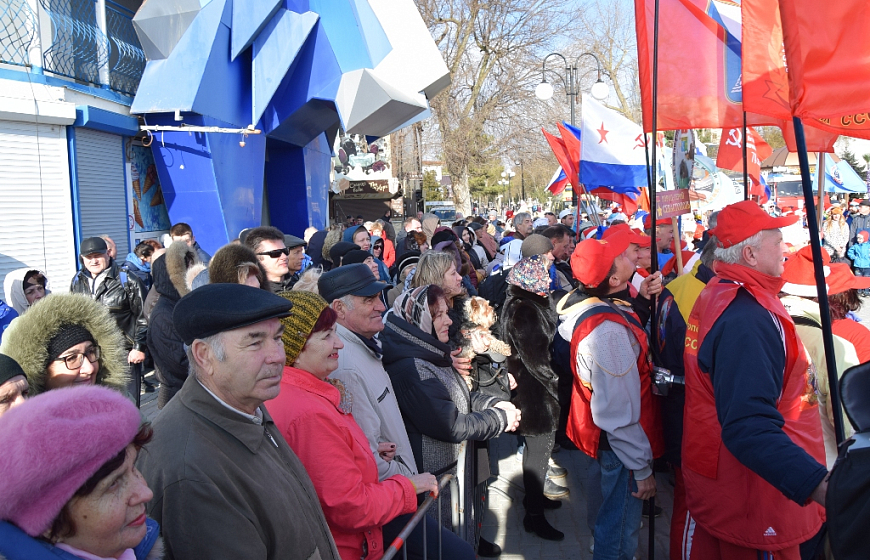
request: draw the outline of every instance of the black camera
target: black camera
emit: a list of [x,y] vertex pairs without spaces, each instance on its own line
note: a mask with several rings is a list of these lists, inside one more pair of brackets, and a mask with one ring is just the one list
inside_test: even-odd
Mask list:
[[685,380],[684,376],[676,376],[672,374],[670,370],[657,366],[653,366],[653,381],[652,390],[653,394],[666,397],[669,393],[672,386],[676,384],[679,385],[685,385]]

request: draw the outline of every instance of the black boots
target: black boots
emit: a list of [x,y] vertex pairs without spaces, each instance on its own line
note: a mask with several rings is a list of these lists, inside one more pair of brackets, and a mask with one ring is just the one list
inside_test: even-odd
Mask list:
[[497,557],[501,554],[502,550],[497,544],[488,541],[480,537],[479,541],[477,554],[481,557]]
[[526,514],[523,521],[523,525],[526,532],[534,533],[539,537],[545,540],[556,541],[562,541],[565,535],[551,526],[546,519],[543,514],[539,515]]

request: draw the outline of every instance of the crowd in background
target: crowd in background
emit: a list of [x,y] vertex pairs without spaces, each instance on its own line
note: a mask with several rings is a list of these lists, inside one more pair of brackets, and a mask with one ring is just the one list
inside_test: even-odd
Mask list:
[[[750,200],[695,218],[695,229],[674,232],[673,222],[611,208],[515,214],[503,222],[495,211],[443,224],[437,215],[420,213],[394,225],[389,212],[373,222],[359,216],[297,238],[270,226],[251,228],[210,256],[200,247],[189,224],[175,224],[164,242],[144,241],[122,260],[108,236],[84,239],[78,249],[81,266],[65,293],[53,293],[46,272],[26,267],[7,274],[0,309],[0,521],[0,553],[7,558],[306,558],[379,559],[444,473],[458,477],[466,524],[456,527],[449,499],[440,501],[405,541],[410,558],[441,552],[447,558],[495,557],[502,550],[479,535],[491,471],[487,441],[514,437],[522,466],[524,529],[542,539],[560,542],[565,536],[544,514],[563,505],[567,472],[550,458],[559,448],[579,449],[591,457],[586,512],[594,558],[628,560],[636,551],[642,515],[659,515],[646,501],[656,494],[656,470],[670,473],[676,483],[671,558],[748,558],[757,551],[774,551],[783,558],[816,558],[822,548],[826,479],[837,453],[822,342],[812,259],[799,215],[769,216]],[[824,227],[824,257],[839,371],[870,360],[870,336],[856,315],[870,286],[869,201],[830,208]],[[137,396],[158,391],[158,415],[144,424],[126,395]],[[673,376],[662,384],[655,365]],[[158,383],[143,377],[153,367]],[[748,507],[758,514],[738,520]]]

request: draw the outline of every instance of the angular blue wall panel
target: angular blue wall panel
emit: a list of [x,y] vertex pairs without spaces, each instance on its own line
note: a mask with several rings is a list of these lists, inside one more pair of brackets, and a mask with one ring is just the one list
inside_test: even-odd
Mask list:
[[266,164],[266,175],[271,224],[286,234],[293,234],[301,237],[307,227],[312,226],[319,228],[325,227],[328,216],[328,192],[331,157],[325,135],[321,135],[305,147],[292,146],[269,138],[267,146],[269,160]]
[[376,48],[370,49],[377,53],[382,52],[382,46],[383,42],[389,43],[380,23],[372,14],[373,28],[364,34],[360,22],[357,18],[357,6],[353,0],[310,0],[310,8],[319,14],[343,73],[363,68],[374,68],[377,62],[372,60],[367,44],[366,37],[370,35],[372,43]]
[[290,73],[285,76],[263,114],[260,124],[267,135],[273,135],[301,147],[306,145],[325,129],[334,125],[338,120],[338,115],[333,103],[329,101],[315,101],[316,99],[327,100],[334,99],[341,79],[341,71],[333,54],[321,22],[318,22],[297,56]]
[[310,10],[310,4],[309,0],[283,0],[282,5],[283,8],[296,13],[302,13]]
[[374,13],[370,5],[368,0],[349,0],[350,3],[354,5],[363,35],[370,59],[373,65],[372,68],[381,62],[391,50],[392,46],[380,22]]
[[[211,253],[237,236],[241,229],[261,225],[263,167],[266,141],[262,136],[247,136],[245,148],[239,146],[240,136],[232,134],[173,132],[155,133],[152,148],[171,223],[183,222],[190,223],[202,247]],[[184,122],[192,125],[228,127],[230,124],[186,113]],[[148,115],[148,124],[174,124],[172,114]]]
[[298,54],[317,22],[319,16],[312,12],[297,14],[282,8],[257,37],[252,50],[253,94],[253,123],[258,121],[286,75],[292,74],[291,67],[297,59]]
[[232,41],[231,60],[235,59],[243,50],[252,43],[254,39],[272,18],[281,5],[281,0],[239,0],[233,4],[232,19]]

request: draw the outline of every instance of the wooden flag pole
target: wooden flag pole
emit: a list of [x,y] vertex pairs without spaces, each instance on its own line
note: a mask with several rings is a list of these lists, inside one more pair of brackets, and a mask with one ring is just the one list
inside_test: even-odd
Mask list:
[[677,217],[672,217],[671,220],[674,236],[676,267],[677,276],[679,276],[683,273],[682,250],[682,240],[679,236],[679,233]]

